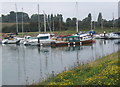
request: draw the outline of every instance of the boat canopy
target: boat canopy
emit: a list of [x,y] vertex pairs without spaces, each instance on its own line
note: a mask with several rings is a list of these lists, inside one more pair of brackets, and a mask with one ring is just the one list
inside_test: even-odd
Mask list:
[[114,32],[114,34],[120,35],[120,32]]
[[40,34],[36,37],[39,39],[50,39],[50,34],[49,33],[47,34]]
[[48,34],[40,34],[36,36],[38,37],[42,37],[46,36],[50,37],[50,36],[49,32]]
[[78,36],[68,36],[66,37],[62,37],[62,39],[66,39],[64,40],[71,42],[76,42],[80,41],[80,37]]
[[79,38],[79,36],[68,36],[66,37],[61,37],[64,38]]
[[31,37],[28,39],[41,39],[39,40],[45,39],[49,39],[49,36],[45,36],[41,37]]

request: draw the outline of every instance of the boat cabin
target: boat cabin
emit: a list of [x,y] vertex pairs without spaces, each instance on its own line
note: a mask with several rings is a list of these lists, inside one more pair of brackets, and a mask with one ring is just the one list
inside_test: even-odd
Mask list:
[[78,36],[68,36],[66,37],[62,37],[63,42],[64,41],[73,42],[79,42],[80,41],[80,37]]
[[50,39],[50,34],[40,34],[36,37],[39,39]]

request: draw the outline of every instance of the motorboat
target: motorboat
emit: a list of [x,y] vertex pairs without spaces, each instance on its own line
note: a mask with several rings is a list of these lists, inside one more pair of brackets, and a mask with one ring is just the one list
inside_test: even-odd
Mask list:
[[51,36],[48,32],[48,34],[40,34],[36,36],[38,37],[31,37],[24,42],[23,44],[26,45],[32,45],[35,46],[33,45],[44,46],[49,46],[50,45],[52,41],[56,41],[51,39]]
[[14,39],[3,39],[2,42],[2,44],[19,44],[20,40]]
[[109,40],[110,39],[120,39],[120,32],[112,32],[114,33],[108,33],[107,35]]
[[105,34],[106,33],[102,34],[96,35],[93,37],[96,39],[120,39],[120,32],[111,32],[113,33],[109,33]]
[[72,35],[74,36],[71,36],[63,37],[62,40],[58,40],[57,42],[57,40],[53,42],[51,42],[51,46],[69,46],[78,45],[82,45],[86,44],[93,43],[96,41],[91,39],[93,38],[91,38],[87,36],[83,37]]

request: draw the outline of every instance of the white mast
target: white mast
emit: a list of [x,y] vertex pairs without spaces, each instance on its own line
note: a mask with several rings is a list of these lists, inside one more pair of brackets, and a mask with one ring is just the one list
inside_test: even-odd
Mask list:
[[22,9],[22,36],[24,36],[24,32],[23,34],[24,31],[23,24],[23,7]]
[[50,33],[52,33],[52,32],[49,21],[47,19],[47,23],[50,30]]
[[41,32],[40,27],[40,22],[39,11],[39,3],[38,5],[38,26],[39,32]]
[[76,32],[78,32],[78,20],[76,18]]
[[94,21],[93,24],[94,22],[93,27],[95,30],[95,21],[96,17],[95,19],[95,13],[93,17]]
[[103,30],[103,18],[101,21],[101,27]]
[[77,15],[76,22],[76,32],[78,32],[78,3],[76,1],[76,17]]
[[103,19],[101,17],[101,29],[103,29]]
[[112,14],[113,18],[113,29],[114,27],[114,13]]
[[44,32],[46,32],[46,15],[44,11],[43,10],[44,16]]
[[55,28],[54,27],[54,18],[53,21],[53,33]]
[[17,10],[17,5],[15,3],[16,13],[16,31],[18,34],[18,21]]
[[62,21],[60,17],[59,16],[60,28],[60,33],[61,31],[61,23]]
[[92,29],[92,15],[91,17],[91,31]]

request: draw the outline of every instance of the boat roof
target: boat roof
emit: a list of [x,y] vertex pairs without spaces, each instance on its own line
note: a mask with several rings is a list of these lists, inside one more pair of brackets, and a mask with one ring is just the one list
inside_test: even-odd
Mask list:
[[50,34],[49,33],[45,34],[47,33],[43,34],[40,34],[36,36],[39,37],[50,36]]
[[71,38],[80,37],[78,36],[69,36],[65,37],[61,37],[64,38]]
[[120,32],[114,32],[114,34],[116,34],[120,35]]

